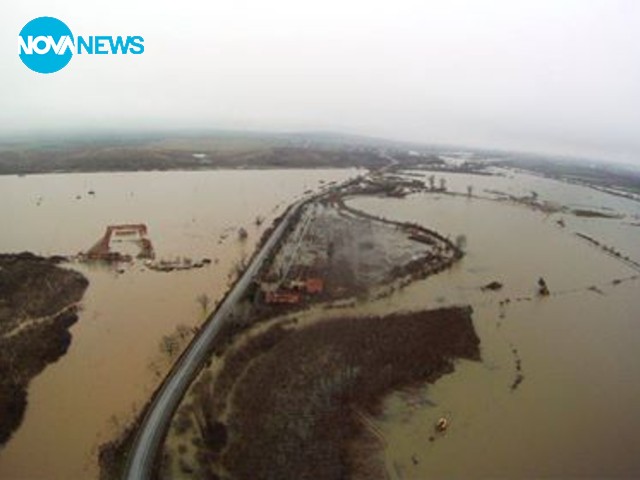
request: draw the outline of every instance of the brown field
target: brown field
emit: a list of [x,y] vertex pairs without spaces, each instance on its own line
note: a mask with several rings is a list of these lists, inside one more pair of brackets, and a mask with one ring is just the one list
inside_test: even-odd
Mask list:
[[[268,479],[294,478],[299,479],[376,478],[383,476],[382,465],[377,455],[380,446],[362,418],[380,413],[384,396],[398,389],[435,382],[440,376],[453,371],[455,358],[479,360],[479,339],[474,330],[469,306],[377,317],[339,318],[302,326],[277,324],[246,339],[227,351],[221,369],[215,377],[202,380],[195,386],[195,402],[185,411],[179,412],[177,419],[188,424],[187,415],[192,414],[201,435],[190,442],[196,446],[196,465],[178,456],[177,463],[199,478]],[[425,426],[425,442],[432,431],[432,426]]]
[[0,254],[0,413],[0,447],[7,441],[20,424],[27,406],[27,388],[32,378],[38,374],[49,364],[65,354],[71,342],[70,326],[77,321],[76,306],[88,285],[86,278],[79,273],[56,266],[62,258],[44,258],[28,253],[16,254]]

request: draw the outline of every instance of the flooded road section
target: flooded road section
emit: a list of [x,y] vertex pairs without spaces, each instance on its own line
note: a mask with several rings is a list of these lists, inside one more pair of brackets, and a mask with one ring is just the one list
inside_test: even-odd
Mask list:
[[[640,308],[638,271],[573,234],[588,226],[593,237],[616,244],[638,262],[638,232],[622,224],[640,212],[640,204],[625,203],[625,219],[571,219],[564,228],[556,223],[557,214],[549,215],[516,205],[475,198],[427,193],[400,199],[357,197],[347,201],[349,206],[398,221],[414,221],[452,237],[465,234],[467,255],[448,271],[413,284],[389,298],[367,305],[364,310],[377,313],[468,303],[474,308],[474,326],[481,339],[482,363],[459,361],[455,372],[439,380],[435,385],[392,395],[376,425],[385,437],[384,459],[390,478],[403,479],[466,477],[531,478],[549,476],[639,477],[640,463],[635,447],[640,424],[637,406],[640,402],[640,365],[635,357],[640,345]],[[620,198],[597,198],[597,204],[619,211]],[[449,427],[444,434],[435,434],[434,425],[441,416],[449,419]],[[538,279],[543,276],[551,292],[548,297],[537,296]],[[505,285],[499,291],[483,291],[479,288],[495,280]],[[575,186],[576,192],[588,196],[592,190]],[[491,176],[480,180],[490,185]],[[571,201],[579,203],[584,200],[578,196]],[[552,192],[558,185],[545,185]]]
[[[284,209],[307,190],[316,190],[331,181],[340,181],[355,175],[357,170],[268,170],[258,171],[168,172],[42,175],[22,177],[0,177],[0,221],[4,228],[0,240],[0,252],[30,251],[44,255],[73,255],[90,247],[101,237],[108,225],[145,223],[158,259],[174,260],[179,257],[212,259],[211,264],[199,269],[169,272],[150,271],[139,260],[121,270],[76,263],[70,265],[89,278],[90,285],[83,299],[79,322],[71,328],[73,339],[68,353],[33,380],[29,388],[28,405],[23,424],[0,453],[0,478],[45,478],[50,479],[97,478],[97,447],[103,442],[113,438],[142,406],[170,366],[173,357],[160,348],[163,338],[175,332],[178,325],[195,328],[205,319],[205,310],[196,297],[205,293],[211,300],[207,306],[210,311],[226,290],[238,264],[250,256],[261,234]],[[247,239],[239,239],[239,227],[246,229]]]

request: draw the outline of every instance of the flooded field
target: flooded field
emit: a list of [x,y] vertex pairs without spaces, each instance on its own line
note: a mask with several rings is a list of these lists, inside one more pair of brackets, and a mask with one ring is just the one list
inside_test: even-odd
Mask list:
[[[520,195],[534,189],[556,201],[610,209],[626,216],[619,219],[587,219],[532,211],[523,206],[476,198],[438,194],[416,194],[401,200],[365,197],[350,200],[349,206],[398,221],[416,221],[451,237],[463,233],[467,238],[467,256],[449,271],[411,285],[393,297],[367,306],[365,310],[378,313],[466,303],[474,308],[473,320],[481,341],[482,363],[460,361],[455,372],[429,387],[395,394],[387,400],[384,415],[375,422],[387,441],[383,453],[390,478],[469,477],[613,476],[638,477],[640,470],[634,439],[640,429],[637,406],[640,401],[639,367],[634,355],[640,346],[640,302],[637,297],[640,272],[573,234],[584,231],[640,261],[637,227],[628,225],[640,212],[640,204],[574,186],[537,178],[528,183],[525,176],[517,176],[510,185],[505,178],[446,175],[449,186],[463,193],[470,182],[490,189],[511,188]],[[429,442],[437,420],[444,415],[452,423],[446,433]],[[536,296],[538,278],[545,278],[551,293],[549,297]],[[496,280],[505,286],[497,292],[481,291],[480,287]],[[564,216],[566,228],[555,221]]]
[[[381,413],[363,419],[364,433],[356,439],[344,434],[332,443],[362,453],[351,456],[343,450],[343,466],[355,476],[368,471],[362,478],[383,478],[377,465],[383,464],[390,479],[412,479],[461,477],[638,476],[640,466],[632,446],[640,421],[635,412],[640,390],[633,380],[640,372],[632,359],[640,341],[635,325],[640,311],[640,303],[634,298],[640,279],[639,257],[632,224],[640,211],[640,204],[600,194],[584,187],[569,186],[550,180],[506,171],[506,176],[437,175],[449,185],[448,190],[402,194],[347,194],[343,209],[359,219],[345,227],[344,218],[318,206],[303,217],[280,253],[285,259],[274,263],[275,270],[288,271],[288,258],[303,264],[323,251],[334,251],[331,232],[335,229],[340,239],[358,239],[338,263],[363,262],[366,266],[370,249],[379,268],[391,252],[376,251],[375,244],[362,249],[368,239],[386,243],[378,224],[381,219],[429,228],[464,246],[465,256],[446,270],[422,280],[403,282],[388,295],[375,294],[349,302],[316,305],[272,321],[271,328],[259,325],[240,339],[230,355],[212,360],[212,368],[195,384],[172,429],[165,458],[171,458],[173,476],[203,476],[197,468],[220,464],[231,469],[280,452],[284,466],[294,438],[307,439],[308,427],[297,420],[317,421],[312,393],[302,403],[299,392],[283,378],[275,389],[284,405],[265,409],[265,421],[252,417],[259,407],[241,403],[245,389],[264,389],[273,375],[252,375],[262,362],[273,362],[281,348],[291,358],[280,369],[290,369],[291,383],[303,388],[296,375],[321,382],[331,378],[331,369],[350,371],[354,361],[336,360],[320,374],[306,370],[314,362],[304,358],[304,348],[296,354],[295,341],[281,340],[282,336],[360,318],[369,319],[455,306],[471,305],[473,324],[480,339],[481,362],[459,360],[454,371],[428,386],[403,388],[386,397]],[[237,420],[244,424],[285,425],[301,432],[284,434],[281,440],[249,448],[238,433]],[[218,410],[203,416],[226,433],[213,442],[191,413],[212,401],[220,403]],[[397,333],[370,346],[371,358],[384,358],[385,349],[400,337]],[[547,211],[517,199],[529,197],[534,190],[539,201],[557,205]],[[576,209],[612,212],[609,216],[582,217],[572,212]],[[256,478],[269,478],[272,462],[252,470]],[[244,463],[232,457],[237,445],[245,445]],[[353,272],[353,279],[366,279],[371,268]],[[318,442],[310,442],[304,455],[313,458]],[[414,353],[412,366],[430,365]],[[337,347],[338,341],[324,340],[323,349]],[[481,190],[469,196],[468,183]],[[446,432],[435,428],[445,419]],[[355,421],[347,412],[341,422]],[[329,286],[332,274],[322,273]],[[319,462],[317,475],[328,465]],[[195,453],[191,445],[207,447]],[[245,416],[237,414],[243,404]],[[243,354],[243,347],[256,355]]]
[[[321,305],[297,313],[300,321],[348,316],[387,315],[455,305],[471,305],[473,323],[480,340],[481,362],[457,361],[455,371],[427,387],[400,391],[387,397],[381,416],[369,419],[382,443],[380,456],[391,479],[415,479],[439,477],[639,476],[640,466],[635,450],[635,437],[639,430],[640,370],[634,356],[640,344],[638,287],[640,271],[632,262],[640,262],[640,203],[526,174],[503,171],[503,177],[442,173],[449,193],[414,193],[402,198],[362,195],[347,198],[346,207],[397,222],[416,222],[453,240],[464,237],[466,255],[446,271],[408,284],[391,295],[347,304],[330,312]],[[198,294],[211,297],[210,310],[234,278],[236,266],[250,255],[262,232],[294,199],[331,181],[355,175],[354,170],[145,173],[0,177],[0,219],[6,227],[0,241],[0,251],[30,250],[40,254],[73,254],[90,248],[111,224],[145,223],[158,259],[209,258],[213,262],[198,269],[166,273],[148,270],[139,260],[121,270],[73,264],[90,279],[69,353],[31,382],[26,420],[0,454],[0,478],[96,478],[96,447],[115,436],[140,408],[171,364],[172,356],[160,349],[163,338],[175,332],[177,326],[196,327],[206,316]],[[551,214],[503,199],[499,191],[515,197],[531,195],[562,208]],[[340,228],[343,218],[326,214],[317,222],[318,232],[302,231],[322,241],[323,221]],[[342,252],[363,262],[378,251],[360,240],[358,252]],[[583,217],[570,213],[576,209],[611,213],[615,218]],[[446,433],[434,434],[434,425],[443,416],[450,422]],[[373,227],[362,223],[363,232],[343,232],[358,240]],[[550,296],[538,296],[540,277],[548,284]],[[406,172],[407,178],[427,179],[429,172]],[[323,252],[308,252],[291,243],[302,259]],[[494,291],[481,288],[495,281],[503,286]],[[382,228],[374,237],[383,241],[389,232]],[[288,271],[286,256],[275,267]],[[579,234],[598,241],[600,247]]]
[[[79,322],[71,328],[72,344],[66,355],[33,380],[29,388],[29,403],[23,424],[0,453],[0,478],[94,478],[98,476],[96,455],[99,444],[114,437],[142,406],[171,364],[171,356],[160,348],[163,337],[173,335],[177,326],[196,327],[205,319],[205,311],[196,299],[202,293],[211,299],[209,310],[226,290],[237,264],[250,255],[261,234],[284,208],[308,190],[316,190],[324,184],[354,176],[355,170],[270,170],[260,171],[165,172],[46,175],[0,177],[0,220],[4,228],[0,240],[0,252],[30,251],[44,255],[72,255],[90,248],[111,224],[145,223],[159,259],[173,260],[177,257],[210,258],[212,263],[200,269],[165,273],[148,270],[140,262],[118,269],[76,263],[71,265],[89,279],[90,285],[83,299]],[[247,239],[239,239],[238,230],[241,226],[247,233]]]

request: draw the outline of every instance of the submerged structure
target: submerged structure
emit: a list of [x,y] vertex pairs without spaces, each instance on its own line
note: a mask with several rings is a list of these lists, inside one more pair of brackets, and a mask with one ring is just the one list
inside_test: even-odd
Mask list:
[[104,234],[84,255],[87,260],[98,260],[112,262],[131,262],[134,256],[140,259],[155,259],[155,252],[151,240],[147,237],[148,231],[146,224],[122,224],[118,225],[111,225],[107,227]]

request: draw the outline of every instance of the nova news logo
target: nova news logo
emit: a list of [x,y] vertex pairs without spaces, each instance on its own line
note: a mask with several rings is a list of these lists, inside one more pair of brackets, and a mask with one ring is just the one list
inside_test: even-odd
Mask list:
[[69,28],[64,22],[52,17],[38,17],[28,22],[19,33],[20,60],[30,69],[38,73],[47,74],[57,72],[67,65],[74,54],[131,54],[138,55],[144,52],[144,39],[140,36],[74,36]]

